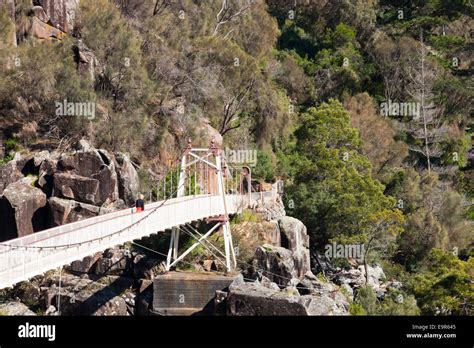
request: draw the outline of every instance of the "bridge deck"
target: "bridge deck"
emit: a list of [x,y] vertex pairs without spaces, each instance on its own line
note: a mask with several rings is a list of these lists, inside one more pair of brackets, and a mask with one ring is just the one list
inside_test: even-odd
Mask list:
[[[221,196],[197,195],[171,199],[167,201],[148,204],[145,211],[136,214],[131,208],[103,215],[39,232],[23,237],[11,240],[0,246],[0,289],[77,260],[112,247],[187,223],[224,214],[223,200]],[[233,214],[237,212],[242,202],[242,195],[226,195],[228,214]]]
[[[169,199],[164,201],[147,204],[145,211],[137,213],[130,208],[106,214],[80,221],[60,226],[8,241],[0,244],[0,289],[10,286],[55,268],[59,267],[114,246],[145,237],[155,233],[188,223],[225,214],[225,210],[222,197],[218,195],[195,195]],[[275,199],[276,192],[270,191],[263,193],[253,193],[249,196],[233,194],[226,195],[227,213],[234,214],[249,204],[251,206]]]

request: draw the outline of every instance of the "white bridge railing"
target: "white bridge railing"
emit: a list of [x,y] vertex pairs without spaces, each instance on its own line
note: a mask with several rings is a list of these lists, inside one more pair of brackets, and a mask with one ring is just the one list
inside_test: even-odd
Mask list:
[[[8,287],[37,275],[112,247],[187,223],[224,214],[223,197],[218,195],[197,195],[170,199],[165,202],[148,203],[145,211],[137,213],[132,209],[127,209],[64,225],[5,242],[0,245],[0,289]],[[226,195],[227,209],[228,214],[236,214],[244,204],[244,195]]]

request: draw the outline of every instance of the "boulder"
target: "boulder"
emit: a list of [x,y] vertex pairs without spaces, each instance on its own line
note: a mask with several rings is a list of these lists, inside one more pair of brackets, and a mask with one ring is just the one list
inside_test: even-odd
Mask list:
[[0,315],[13,316],[36,316],[36,314],[32,311],[24,304],[20,302],[6,302],[8,303],[4,303],[0,304]]
[[281,233],[281,245],[286,248],[292,251],[295,265],[298,276],[301,277],[311,270],[309,243],[309,238],[306,227],[300,220],[291,217],[285,216],[278,220]]
[[256,279],[256,275],[262,275],[266,277],[271,281],[274,282],[280,286],[285,287],[291,279],[298,276],[293,259],[293,254],[290,250],[280,247],[273,246],[265,243],[263,246],[258,247],[255,253],[253,262],[252,277]]
[[57,309],[53,306],[52,305],[48,307],[45,312],[44,315],[49,316],[53,316],[58,314],[57,311]]
[[265,205],[260,204],[260,206],[256,208],[259,213],[263,216],[265,220],[270,221],[274,220],[278,220],[287,215],[284,206],[284,205],[281,201],[281,199],[277,196],[276,201],[269,204],[269,203],[263,204]]
[[[86,140],[82,139],[76,146],[79,150],[72,155],[62,155],[58,163],[58,169],[68,173],[56,173],[55,177],[59,175],[59,180],[62,184],[66,184],[70,189],[66,187],[63,189],[59,186],[55,192],[55,196],[63,197],[97,205],[110,204],[119,199],[119,194],[118,179],[114,157],[105,150],[95,150]],[[74,191],[74,186],[80,185],[77,192]],[[92,184],[91,180],[96,180],[97,184]],[[89,192],[80,192],[85,189],[89,190]],[[54,187],[57,187],[56,182]]]
[[[131,283],[126,281],[114,287],[113,285],[118,283],[116,277],[112,279],[103,278],[92,280],[67,274],[63,274],[61,278],[61,288],[59,288],[59,276],[54,276],[47,279],[44,284],[48,287],[43,287],[42,304],[45,309],[53,306],[60,309],[61,315],[92,315],[96,316],[117,315],[128,315],[126,301],[118,294],[125,293],[124,289],[127,289]],[[60,306],[57,305],[60,300]]]
[[229,286],[229,290],[233,290],[236,289],[242,285],[245,284],[245,281],[243,276],[240,272],[234,279],[232,282]]
[[92,271],[96,263],[100,258],[102,254],[100,252],[98,253],[93,254],[95,255],[88,256],[81,260],[79,260],[72,262],[69,268],[69,270],[73,272],[84,273],[88,273]]
[[66,173],[56,173],[53,178],[54,183],[53,186],[53,196],[75,200],[86,203],[95,204],[100,201],[99,186],[99,181],[95,179],[90,178],[74,174]]
[[273,290],[256,283],[245,283],[230,290],[226,299],[227,315],[236,316],[297,316],[320,315],[347,315],[348,302],[338,302],[326,295],[320,296],[289,294],[285,291]]
[[76,162],[73,155],[68,155],[62,154],[64,155],[61,155],[58,161],[58,169],[62,171],[70,171],[75,169],[76,167]]
[[58,39],[62,39],[64,34],[61,30],[54,27],[49,24],[44,22],[38,17],[33,17],[32,20],[30,29],[29,34],[38,39],[43,40],[52,39],[50,38]]
[[160,260],[147,257],[142,254],[137,254],[133,259],[133,274],[134,278],[138,280],[141,279],[145,279],[150,280],[154,279],[157,275],[165,273],[166,269]]
[[79,40],[78,45],[74,48],[75,58],[76,62],[78,66],[77,70],[81,73],[89,75],[91,81],[95,80],[96,73],[101,71],[102,67],[99,61],[93,51],[89,49],[86,45]]
[[35,177],[27,177],[9,185],[3,192],[3,196],[0,197],[0,215],[2,223],[0,226],[0,240],[6,240],[32,234],[36,229],[34,225],[34,221],[38,216],[40,209],[46,205],[46,195],[39,189],[34,186]]
[[[371,286],[377,291],[379,288],[381,284],[380,283],[386,279],[385,275],[381,266],[380,265],[376,265],[372,268],[369,264],[368,267],[368,279],[367,284]],[[364,265],[359,265],[358,269],[361,273],[364,279],[366,278],[365,269]]]
[[64,224],[70,222],[68,218],[74,205],[78,203],[71,200],[62,199],[55,197],[51,197],[48,201],[48,206],[50,210],[50,220],[52,226],[59,226]]
[[119,197],[118,184],[118,180],[116,172],[115,163],[112,157],[107,151],[103,150],[98,150],[98,152],[101,156],[104,163],[96,174],[91,175],[91,177],[98,180],[100,184],[99,187],[99,199],[102,204],[106,203],[110,203],[116,201]]
[[335,269],[332,264],[330,259],[326,255],[315,252],[311,254],[311,259],[313,267],[315,267],[310,270],[315,274],[322,273],[324,274],[329,273],[334,273]]
[[208,272],[215,271],[219,270],[218,269],[218,266],[214,259],[207,259],[202,262],[203,269]]
[[139,191],[139,179],[138,174],[130,160],[128,156],[123,154],[117,153],[116,155],[118,179],[119,179],[119,197],[124,200],[125,204],[129,206],[133,205],[138,197]]
[[244,221],[233,226],[232,231],[233,235],[238,236],[239,244],[239,258],[250,258],[258,246],[265,244],[269,244],[275,246],[280,246],[281,242],[280,235],[280,230],[277,221],[263,221],[259,222],[249,221]]
[[33,163],[34,167],[39,168],[44,161],[48,159],[52,158],[50,153],[46,150],[36,153],[32,156],[33,158]]
[[135,315],[136,300],[136,296],[133,292],[129,291],[125,291],[121,296],[121,297],[124,301],[126,305],[128,315]]
[[92,217],[109,213],[113,211],[112,209],[99,207],[92,205],[74,201],[72,200],[52,197],[48,200],[49,218],[50,226],[54,227],[90,218]]
[[357,288],[364,285],[365,283],[365,277],[360,269],[350,269],[348,270],[342,270],[338,273],[337,274],[334,280],[336,283],[341,285],[346,284],[352,287],[353,288]]
[[15,158],[4,165],[0,165],[0,195],[2,195],[5,188],[9,185],[23,178],[24,176],[21,171],[18,167],[17,163],[20,158],[18,154]]
[[30,307],[34,307],[37,303],[37,299],[40,297],[41,293],[40,287],[33,281],[26,281],[19,283],[14,286],[12,292],[13,293],[11,297],[17,299],[26,305]]
[[[38,185],[46,194],[49,198],[52,194],[53,190],[53,182],[54,184],[53,176],[57,168],[57,160],[49,158],[44,158],[38,166]],[[40,158],[35,157],[34,162],[35,160],[35,166],[40,160]]]
[[[105,287],[97,291],[85,289],[78,292],[61,291],[60,302],[61,315],[81,315],[104,316],[109,316],[114,315],[123,316],[128,315],[127,309],[127,305],[124,299]],[[56,295],[53,303],[57,306],[58,296]]]
[[280,288],[276,283],[271,281],[271,280],[264,276],[262,276],[262,277],[258,282],[264,287],[274,290],[280,290]]
[[103,167],[107,163],[104,163],[103,159],[98,151],[94,150],[90,151],[85,151],[77,152],[73,157],[74,161],[75,173],[81,176],[87,177],[91,177],[96,174],[100,172]]
[[[366,284],[365,268],[363,264],[357,267],[359,268],[352,268],[348,270],[342,270],[336,275],[335,280],[336,283],[341,285],[346,284],[354,288],[358,288]],[[381,282],[385,280],[385,276],[382,268],[378,265],[372,268],[369,264],[368,268],[369,278],[367,284],[369,285],[377,291],[380,288]]]
[[94,273],[98,275],[132,275],[132,261],[130,255],[130,251],[125,249],[115,248],[110,248],[105,251],[100,259],[96,263]]

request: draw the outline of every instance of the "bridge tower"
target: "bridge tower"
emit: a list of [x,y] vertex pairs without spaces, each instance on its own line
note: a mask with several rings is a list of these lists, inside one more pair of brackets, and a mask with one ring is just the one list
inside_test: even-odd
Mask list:
[[[200,194],[216,195],[221,197],[225,213],[208,220],[217,222],[210,230],[203,235],[190,247],[179,256],[178,255],[179,236],[180,232],[179,227],[173,227],[167,257],[166,268],[167,272],[220,227],[221,227],[224,238],[225,260],[227,271],[232,271],[237,265],[231,232],[227,207],[225,187],[226,166],[223,162],[220,151],[212,140],[209,148],[193,148],[190,139],[186,148],[183,152],[181,163],[177,193],[177,197],[183,197],[185,194],[186,179],[192,180],[191,169],[193,165],[199,164],[201,169],[199,178]],[[197,185],[197,173],[194,173],[194,185]]]

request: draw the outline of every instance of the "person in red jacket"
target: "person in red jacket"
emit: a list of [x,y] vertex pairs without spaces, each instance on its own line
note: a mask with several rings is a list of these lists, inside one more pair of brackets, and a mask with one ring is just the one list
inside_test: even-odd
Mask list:
[[143,194],[139,194],[139,199],[136,200],[135,208],[136,206],[136,212],[139,212],[144,211],[145,207],[143,206],[145,205],[144,196]]

